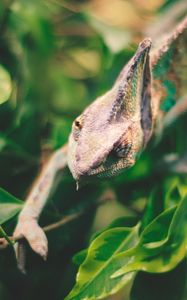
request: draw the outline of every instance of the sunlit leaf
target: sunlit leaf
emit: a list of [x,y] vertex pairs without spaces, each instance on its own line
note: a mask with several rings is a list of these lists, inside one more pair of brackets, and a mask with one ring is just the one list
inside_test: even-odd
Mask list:
[[5,68],[0,65],[0,104],[1,104],[8,100],[10,96],[12,88],[11,81],[9,73],[5,70]]
[[[91,244],[89,248],[87,256],[83,263],[80,267],[77,277],[77,283],[72,291],[66,299],[67,300],[74,299],[78,300],[87,299],[101,299],[106,296],[115,293],[133,277],[133,272],[125,276],[115,279],[110,278],[113,272],[119,268],[122,262],[120,262],[120,265],[116,263],[114,258],[116,254],[128,249],[132,247],[136,243],[137,239],[138,226],[131,228],[119,227],[107,230],[97,237]],[[123,264],[125,263],[126,259],[124,259]]]
[[88,252],[87,249],[85,249],[81,251],[74,255],[73,259],[73,263],[77,265],[78,266],[80,266],[86,258]]
[[0,224],[2,224],[10,219],[20,212],[23,206],[23,202],[7,192],[1,188],[0,189]]
[[155,219],[143,232],[140,238],[139,244],[129,253],[124,253],[118,255],[119,260],[124,257],[131,256],[131,261],[125,265],[111,277],[121,276],[129,272],[140,270],[149,272],[160,273],[172,270],[177,265],[182,261],[186,254],[187,238],[187,195],[181,202],[177,208],[178,209],[173,208],[168,210],[164,212]]
[[[121,227],[132,227],[136,225],[137,221],[138,220],[134,217],[121,217],[117,219],[116,219],[106,228],[95,233],[91,236],[90,243],[103,233],[107,231],[109,229]],[[74,263],[79,266],[82,264],[86,257],[88,252],[88,249],[84,249],[74,255],[73,260]]]

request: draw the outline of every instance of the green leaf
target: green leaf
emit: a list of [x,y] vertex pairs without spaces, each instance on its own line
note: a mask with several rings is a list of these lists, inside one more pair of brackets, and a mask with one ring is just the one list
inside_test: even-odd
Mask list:
[[129,272],[141,270],[149,272],[158,273],[166,272],[171,270],[178,265],[180,261],[182,261],[186,254],[187,238],[187,196],[183,198],[183,199],[176,209],[172,208],[164,212],[160,215],[148,226],[145,229],[142,233],[139,244],[135,248],[128,252],[129,251],[119,254],[118,257],[119,261],[125,257],[129,257],[132,259],[130,261],[114,274],[113,273],[112,278],[124,275]]
[[1,104],[8,100],[10,96],[12,88],[10,76],[8,72],[0,65],[0,104]]
[[142,231],[164,210],[164,202],[162,198],[163,198],[160,194],[160,189],[156,188],[158,189],[154,189],[149,197],[145,211],[143,217],[141,221],[141,226],[140,231]]
[[[150,249],[151,248],[156,248],[156,244],[160,243],[159,244],[164,242],[168,237],[168,232],[171,221],[173,216],[176,209],[176,207],[163,211],[158,217],[157,217],[145,228],[140,237],[139,245],[136,247],[145,247]],[[155,245],[154,247],[152,246]]]
[[110,278],[110,274],[111,275],[122,266],[121,263],[123,264],[126,262],[126,258],[121,262],[120,260],[120,265],[116,262],[114,258],[116,254],[126,250],[132,247],[136,244],[137,240],[138,226],[131,228],[126,228],[120,227],[109,229],[99,235],[91,244],[88,250],[87,256],[83,263],[80,267],[77,276],[77,282],[71,293],[67,296],[66,300],[74,299],[78,300],[89,299],[102,299],[102,298],[115,293],[123,286],[132,278],[134,274],[132,273],[122,277],[115,279]]
[[0,189],[0,224],[2,224],[12,218],[17,214],[19,213],[23,206],[23,202],[7,192],[1,188]]
[[[110,229],[118,227],[132,227],[136,225],[137,223],[137,219],[134,217],[120,217],[113,221],[108,227],[103,230],[98,231],[93,234],[90,239],[90,243],[98,237],[102,233]],[[86,257],[88,252],[88,249],[84,249],[80,251],[73,256],[73,262],[78,266],[80,266],[82,264]]]
[[183,185],[181,184],[180,180],[177,176],[174,176],[167,178],[164,185],[164,191],[165,201],[166,205],[168,208],[176,205],[180,202],[182,194],[184,197],[185,193],[186,195],[187,189],[184,194],[182,190],[183,189]]
[[186,195],[179,205],[177,210],[171,223],[171,225],[169,230],[169,234],[170,244],[171,242],[173,246],[176,245],[184,244],[186,247],[187,239],[187,195]]
[[182,195],[183,195],[187,194],[182,191],[183,187],[178,177],[176,176],[173,176],[166,178],[161,187],[160,185],[153,189],[148,200],[144,215],[141,221],[141,226],[140,230],[142,231],[147,226],[160,214],[165,210],[176,206],[181,200]]
[[79,266],[83,263],[86,258],[88,252],[87,249],[84,249],[78,252],[78,253],[73,256],[73,263],[78,266]]

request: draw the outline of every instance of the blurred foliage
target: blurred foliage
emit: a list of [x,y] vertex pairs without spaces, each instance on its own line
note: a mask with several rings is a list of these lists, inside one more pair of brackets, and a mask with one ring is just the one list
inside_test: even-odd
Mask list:
[[[22,201],[26,196],[37,173],[51,152],[67,142],[73,119],[90,103],[98,96],[110,88],[122,67],[134,53],[137,44],[146,33],[158,34],[150,24],[156,24],[160,17],[171,15],[178,21],[187,12],[186,1],[158,0],[135,0],[131,1],[119,0],[62,1],[58,0],[0,0],[0,187],[0,222],[6,234],[11,235],[15,225],[16,217],[22,206]],[[42,214],[40,221],[42,226],[52,223],[69,214],[84,211],[80,217],[55,230],[48,233],[49,245],[49,257],[45,263],[27,247],[27,276],[17,271],[14,253],[11,247],[1,251],[0,262],[0,300],[23,299],[64,299],[74,284],[77,266],[71,262],[73,255],[87,246],[91,235],[96,229],[100,231],[91,238],[89,254],[84,250],[74,259],[78,265],[83,262],[81,268],[88,271],[85,278],[81,279],[81,284],[93,277],[93,261],[95,253],[108,263],[103,268],[98,259],[96,267],[102,270],[101,277],[94,279],[92,287],[89,291],[92,297],[95,292],[96,299],[115,288],[115,292],[134,279],[130,295],[126,295],[126,287],[114,298],[106,299],[122,299],[141,300],[160,299],[185,300],[186,267],[185,260],[173,270],[165,274],[130,273],[112,280],[108,275],[123,266],[120,261],[117,269],[114,263],[116,251],[123,251],[136,244],[138,227],[141,233],[141,243],[148,233],[146,228],[154,227],[160,244],[156,244],[158,252],[167,238],[170,242],[172,229],[171,217],[175,210],[175,227],[173,231],[182,229],[177,249],[185,247],[183,243],[186,232],[186,218],[182,214],[185,209],[186,176],[167,172],[163,167],[163,158],[174,153],[180,157],[186,152],[187,140],[183,137],[187,122],[184,116],[172,127],[167,132],[159,143],[150,145],[133,168],[117,178],[83,187],[78,193],[75,189],[75,185],[68,170],[58,175],[47,206]],[[106,203],[96,215],[96,201],[103,193],[110,198],[110,203]],[[149,250],[140,259],[158,265],[149,256]],[[157,228],[157,222],[163,216],[167,226],[160,224]],[[124,216],[105,228],[115,217]],[[101,243],[108,243],[108,253]],[[185,256],[183,249],[181,254],[177,263]],[[165,18],[169,23],[169,27],[172,23],[172,18]],[[133,227],[141,219],[141,225]],[[122,256],[123,264],[128,259]],[[85,299],[76,296],[72,299]]]

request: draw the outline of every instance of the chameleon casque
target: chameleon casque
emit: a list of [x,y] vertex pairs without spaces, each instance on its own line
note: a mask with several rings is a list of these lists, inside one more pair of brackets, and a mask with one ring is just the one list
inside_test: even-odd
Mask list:
[[[185,98],[187,90],[187,19],[185,18],[170,35],[168,35],[156,46],[151,49],[151,39],[147,38],[141,42],[134,56],[122,70],[111,90],[97,99],[74,121],[68,144],[53,154],[39,176],[25,203],[25,205],[19,216],[18,223],[14,232],[14,238],[25,237],[33,250],[45,259],[47,255],[48,248],[47,239],[42,229],[38,224],[38,218],[46,202],[57,171],[63,168],[68,164],[70,170],[78,185],[91,180],[96,177],[104,177],[116,175],[122,171],[133,166],[155,131],[159,128],[164,126],[165,118],[168,123],[171,117],[175,118],[181,113],[181,107],[187,107],[187,99]],[[19,262],[19,250],[17,253]]]

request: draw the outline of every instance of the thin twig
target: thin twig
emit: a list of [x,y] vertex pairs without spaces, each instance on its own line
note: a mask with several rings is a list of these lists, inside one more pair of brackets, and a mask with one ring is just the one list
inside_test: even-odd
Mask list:
[[51,224],[44,227],[43,228],[44,232],[49,232],[62,226],[76,219],[83,214],[83,211],[79,211],[81,212],[74,213],[70,215],[64,217],[60,220],[56,222]]

